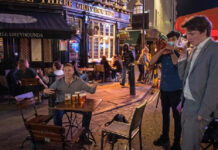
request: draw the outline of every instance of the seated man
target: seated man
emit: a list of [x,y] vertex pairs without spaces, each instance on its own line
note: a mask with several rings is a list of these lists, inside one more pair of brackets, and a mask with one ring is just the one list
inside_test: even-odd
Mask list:
[[[52,94],[56,93],[56,99],[55,103],[57,104],[64,101],[65,97],[65,93],[69,93],[72,95],[77,91],[81,91],[83,90],[92,93],[92,94],[95,93],[97,85],[90,86],[85,82],[83,80],[76,76],[74,76],[74,67],[72,64],[68,63],[64,65],[64,77],[55,81],[49,88],[45,89],[44,88],[44,93],[47,94]],[[82,125],[88,132],[92,114],[91,112],[78,112],[76,113],[81,113],[83,116]],[[60,126],[62,126],[62,120],[64,113],[64,111],[55,110],[54,117],[54,124]],[[91,142],[86,138],[84,142],[87,144],[91,144]],[[86,136],[82,136],[83,138]]]
[[116,73],[121,73],[122,71],[122,67],[120,62],[118,58],[118,56],[114,55],[112,58],[111,68],[112,70],[112,79],[115,79],[116,77]]

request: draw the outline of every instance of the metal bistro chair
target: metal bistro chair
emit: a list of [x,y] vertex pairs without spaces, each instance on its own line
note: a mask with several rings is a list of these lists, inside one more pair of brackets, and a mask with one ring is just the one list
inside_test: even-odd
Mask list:
[[134,137],[139,133],[140,149],[141,150],[142,150],[142,143],[141,130],[141,126],[144,110],[147,103],[147,101],[144,101],[143,104],[140,105],[136,107],[131,123],[131,124],[120,122],[114,121],[108,126],[104,128],[103,128],[102,132],[101,143],[101,150],[103,150],[103,142],[104,136],[109,135],[107,134],[111,133],[118,136],[120,138],[128,140],[129,146],[129,150],[131,150],[131,142]]
[[[204,134],[203,138],[201,142],[202,144],[200,145],[202,149],[202,150],[206,150],[210,148],[211,147],[213,147],[213,150],[218,150],[218,117],[217,119],[215,118],[214,118],[207,127],[207,128]],[[203,143],[205,146],[205,147],[202,145]]]
[[106,81],[105,80],[105,74],[104,65],[100,64],[96,64],[94,67],[94,71],[97,72],[101,73],[100,74],[100,77],[102,73],[102,82]]
[[[67,140],[65,136],[65,128],[60,126],[49,125],[41,124],[28,124],[27,127],[28,128],[31,135],[34,148],[34,150],[40,149],[43,150],[80,150],[85,149],[83,146],[78,143],[74,143],[77,142],[84,129],[85,128],[80,128],[75,131],[74,134],[74,138],[70,140]],[[38,147],[37,145],[38,143]]]
[[[30,123],[47,123],[51,120],[53,116],[49,115],[39,115],[36,108],[35,103],[35,101],[34,96],[32,92],[27,92],[29,93],[22,94],[15,97],[16,102],[21,114],[22,118],[23,121],[26,128],[28,127],[26,125]],[[25,142],[26,141],[32,139],[28,135],[22,143],[21,147],[22,149]],[[24,111],[28,111],[29,112],[25,114]],[[33,113],[32,111],[33,109]]]

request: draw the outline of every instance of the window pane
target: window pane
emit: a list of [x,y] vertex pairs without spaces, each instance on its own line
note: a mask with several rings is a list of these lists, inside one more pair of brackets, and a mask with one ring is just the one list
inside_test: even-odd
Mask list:
[[100,23],[100,35],[103,35],[104,33],[104,28],[103,23]]
[[105,35],[108,36],[109,36],[109,26],[110,28],[109,24],[105,24]]
[[99,33],[99,26],[98,22],[94,22],[94,25],[95,35],[98,35]]
[[113,54],[113,39],[111,39],[110,42],[110,58],[112,58]]
[[93,58],[92,55],[92,51],[93,51],[92,47],[93,41],[92,40],[94,39],[90,38],[89,41],[89,47],[88,58]]
[[98,38],[95,38],[94,43],[94,59],[98,59]]
[[100,58],[102,58],[103,54],[103,48],[104,46],[103,39],[102,39],[99,46],[100,46]]
[[109,43],[107,39],[105,42],[105,56],[108,57],[109,45]]
[[114,34],[113,25],[110,25],[110,36],[112,36],[114,35],[113,32]]

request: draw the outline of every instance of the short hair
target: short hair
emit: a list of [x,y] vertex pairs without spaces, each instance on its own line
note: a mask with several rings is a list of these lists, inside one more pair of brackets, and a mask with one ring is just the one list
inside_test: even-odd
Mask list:
[[74,67],[71,63],[67,63],[63,66],[66,67],[70,67],[74,69]]
[[58,61],[56,61],[52,64],[57,68],[55,69],[60,70],[61,68],[61,63]]
[[175,36],[177,37],[177,40],[180,36],[180,33],[175,31],[172,31],[168,33],[167,36],[168,39]]
[[26,69],[26,65],[25,65],[27,61],[28,63],[28,60],[24,59],[20,59],[18,62],[19,69],[24,70]]
[[192,17],[182,25],[182,28],[185,28],[190,31],[196,30],[200,32],[201,33],[205,31],[206,29],[207,33],[206,35],[209,37],[211,34],[212,25],[209,19],[205,16],[195,16],[193,17]]

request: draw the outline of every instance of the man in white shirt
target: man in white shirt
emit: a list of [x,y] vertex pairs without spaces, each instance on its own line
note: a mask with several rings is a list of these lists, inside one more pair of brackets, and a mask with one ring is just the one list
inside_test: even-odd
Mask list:
[[[205,131],[205,127],[209,124],[212,119],[211,114],[212,114],[218,111],[218,93],[217,95],[218,87],[218,76],[217,78],[218,70],[218,43],[213,41],[210,37],[211,29],[211,23],[206,16],[195,16],[183,24],[182,27],[186,29],[187,38],[190,43],[195,47],[192,53],[188,57],[185,51],[181,53],[178,62],[178,67],[179,75],[183,82],[184,87],[183,90],[185,100],[183,109],[181,122],[182,126],[182,136],[183,140],[182,145],[182,150],[198,150],[201,141]],[[212,117],[217,117],[216,115]]]

